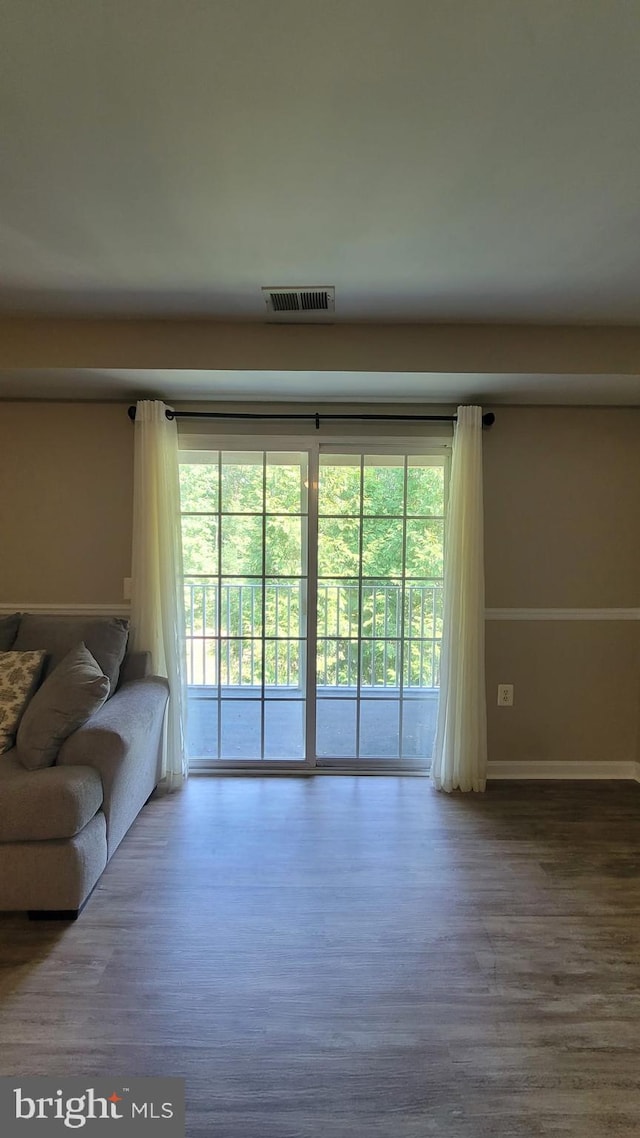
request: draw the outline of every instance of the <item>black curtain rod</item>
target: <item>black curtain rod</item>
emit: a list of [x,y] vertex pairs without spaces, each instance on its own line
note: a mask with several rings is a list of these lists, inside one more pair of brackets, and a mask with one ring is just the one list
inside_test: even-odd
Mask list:
[[[318,430],[322,420],[399,421],[442,422],[456,422],[457,415],[402,415],[368,414],[302,413],[275,413],[229,412],[175,411],[168,409],[165,412],[167,419],[237,419],[260,420],[265,419],[274,420],[306,420],[315,421],[315,426]],[[495,421],[495,413],[485,412],[482,417],[483,428],[490,428]],[[136,406],[129,406],[128,411],[129,418],[134,421],[136,417]]]

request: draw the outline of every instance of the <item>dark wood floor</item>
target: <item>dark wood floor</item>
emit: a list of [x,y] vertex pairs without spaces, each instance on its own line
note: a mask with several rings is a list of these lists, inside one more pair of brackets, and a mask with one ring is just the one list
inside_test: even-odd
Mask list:
[[0,915],[1,1074],[180,1075],[187,1078],[188,1134],[198,1138],[491,1138],[550,1136],[637,1138],[640,1128],[640,785],[629,783],[496,783],[484,796],[440,797],[424,779],[325,777],[305,779],[194,779],[183,794],[150,803],[120,848],[76,926],[37,925],[13,915]]

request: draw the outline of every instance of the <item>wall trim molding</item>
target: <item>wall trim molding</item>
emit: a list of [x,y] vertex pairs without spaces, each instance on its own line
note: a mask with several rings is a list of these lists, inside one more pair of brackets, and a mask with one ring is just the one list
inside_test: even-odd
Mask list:
[[516,621],[633,621],[640,620],[640,608],[486,608],[485,613],[485,620]]
[[38,613],[55,615],[112,616],[130,616],[130,604],[122,602],[87,604],[33,603],[24,602],[8,603],[0,602],[0,616],[17,612],[26,613]]
[[[486,608],[485,619],[496,621],[640,621],[640,608]],[[130,602],[92,603],[34,603],[24,602],[0,602],[0,614],[19,612],[26,612],[60,614],[128,615],[130,611]]]
[[487,779],[532,780],[625,780],[640,781],[640,763],[632,761],[618,761],[614,762],[598,761],[546,761],[527,760],[521,761],[497,761],[488,763]]

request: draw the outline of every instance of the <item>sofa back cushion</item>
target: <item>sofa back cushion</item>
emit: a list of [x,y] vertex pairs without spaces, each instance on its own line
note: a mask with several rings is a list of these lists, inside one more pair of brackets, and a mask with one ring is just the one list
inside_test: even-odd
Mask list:
[[14,643],[20,621],[20,614],[17,613],[0,617],[0,651],[4,652],[10,650]]
[[80,727],[101,707],[108,697],[110,688],[109,681],[83,642],[71,651],[45,680],[28,704],[20,722],[16,739],[17,756],[24,767],[34,771],[54,764],[63,741]]
[[0,653],[0,755],[12,748],[20,720],[39,678],[43,665],[45,653],[41,651],[10,651]]
[[129,651],[123,659],[120,671],[119,686],[127,683],[145,678],[151,674],[151,655],[149,651]]
[[44,649],[47,654],[43,675],[45,679],[71,650],[83,642],[99,666],[102,672],[109,680],[111,693],[116,691],[120,668],[126,649],[129,630],[129,620],[119,618],[45,615],[24,613],[21,617],[18,633],[13,648],[19,650]]

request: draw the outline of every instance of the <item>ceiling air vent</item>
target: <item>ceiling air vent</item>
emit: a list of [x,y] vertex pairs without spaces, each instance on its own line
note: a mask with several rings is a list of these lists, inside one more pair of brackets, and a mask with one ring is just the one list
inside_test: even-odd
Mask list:
[[324,318],[335,312],[335,287],[263,287],[262,292],[269,317],[283,320],[300,320],[305,321]]

